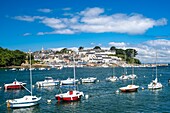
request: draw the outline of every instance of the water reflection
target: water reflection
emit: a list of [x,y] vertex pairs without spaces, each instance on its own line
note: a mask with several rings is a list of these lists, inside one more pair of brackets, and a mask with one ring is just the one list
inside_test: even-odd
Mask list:
[[35,106],[27,108],[18,108],[14,109],[8,108],[7,111],[8,109],[8,113],[35,113],[40,112],[40,109],[38,105]]
[[70,107],[75,107],[79,105],[80,103],[80,101],[77,101],[73,102],[56,102],[56,105],[59,106],[70,106],[68,107],[72,106]]

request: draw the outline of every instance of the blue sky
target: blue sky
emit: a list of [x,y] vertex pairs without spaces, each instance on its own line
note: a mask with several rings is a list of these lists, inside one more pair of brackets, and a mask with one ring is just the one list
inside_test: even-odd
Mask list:
[[0,46],[4,48],[12,49],[13,50],[18,49],[24,51],[28,51],[30,48],[32,51],[39,50],[43,47],[46,49],[53,48],[77,48],[81,46],[88,48],[92,48],[97,45],[103,48],[110,48],[111,46],[115,46],[118,48],[134,48],[138,50],[138,58],[143,62],[149,62],[153,59],[153,55],[157,50],[160,62],[170,62],[168,56],[170,53],[170,32],[169,34],[170,28],[169,21],[170,19],[169,8],[170,1],[166,0],[116,0],[118,1],[113,0],[109,1],[103,0],[1,0],[0,7]]

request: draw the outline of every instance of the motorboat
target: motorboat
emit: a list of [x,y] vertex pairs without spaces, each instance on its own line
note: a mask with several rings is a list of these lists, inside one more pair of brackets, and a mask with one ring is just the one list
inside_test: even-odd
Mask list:
[[106,77],[106,81],[113,82],[117,81],[119,79],[115,76],[111,76],[107,78]]
[[24,88],[31,94],[29,95],[25,95],[24,97],[16,99],[11,99],[6,101],[7,105],[7,107],[14,108],[18,108],[29,107],[39,104],[39,102],[41,99],[41,97],[33,96],[32,94],[32,77],[31,62],[31,51],[30,54],[30,88],[31,90],[28,90],[25,86]]
[[86,78],[81,78],[81,82],[84,83],[92,83],[96,82],[97,78],[93,77],[90,77]]
[[63,93],[55,95],[56,100],[59,101],[67,102],[76,101],[80,100],[82,96],[84,96],[83,92],[82,92],[75,90],[69,90],[71,91],[67,91],[67,93]]
[[20,82],[15,79],[16,80],[12,83],[6,84],[4,84],[4,88],[5,90],[14,89],[23,89],[24,87],[25,85],[26,87],[26,83]]
[[45,80],[44,81],[40,81],[36,82],[36,85],[39,87],[54,86],[59,85],[60,81],[59,80],[55,80],[51,77],[45,77]]
[[123,92],[136,92],[138,90],[139,86],[135,85],[127,85],[129,86],[119,88],[120,91]]
[[74,80],[74,78],[69,78],[65,80],[61,80],[60,83],[60,85],[74,85],[74,83],[77,84],[79,80],[78,79]]

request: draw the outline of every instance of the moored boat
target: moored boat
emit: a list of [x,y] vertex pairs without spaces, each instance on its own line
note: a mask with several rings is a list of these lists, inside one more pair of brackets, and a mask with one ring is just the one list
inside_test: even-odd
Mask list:
[[158,82],[157,78],[154,80],[149,84],[148,85],[148,89],[154,89],[152,90],[159,89],[160,89],[164,86],[159,82]]
[[[155,80],[154,80],[149,84],[148,85],[148,89],[154,89],[152,90],[160,89],[164,86],[159,82],[158,83],[157,74],[157,61],[156,63],[156,76]],[[157,52],[156,54],[156,62],[157,60]]]
[[5,90],[14,89],[23,89],[24,87],[25,85],[26,87],[26,83],[20,82],[15,79],[16,80],[12,83],[6,84],[4,84],[4,88]]
[[107,78],[106,77],[106,81],[113,82],[117,81],[119,79],[115,76],[111,76]]
[[51,77],[45,77],[45,80],[44,81],[40,81],[36,82],[36,85],[39,87],[54,86],[59,85],[60,80],[59,82],[59,80],[55,80]]
[[130,78],[126,75],[124,74],[118,78],[121,80],[128,80]]
[[[66,102],[79,101],[80,100],[83,95],[84,97],[84,93],[79,91],[74,87],[74,89],[72,90],[67,91],[67,93],[62,93],[55,95],[55,97],[58,102],[61,101]],[[75,73],[75,63],[74,66],[74,74],[73,85],[76,86],[76,82],[75,77],[76,76]],[[74,57],[73,58],[74,60]]]
[[74,80],[73,78],[69,78],[65,80],[61,80],[60,83],[60,85],[74,85],[74,83],[77,84],[79,80],[78,79]]
[[82,96],[84,96],[83,92],[82,92],[75,90],[69,90],[71,91],[67,91],[67,93],[64,93],[55,95],[56,100],[59,101],[67,102],[76,101],[80,100]]
[[96,82],[97,78],[95,77],[90,77],[86,78],[81,78],[81,82],[84,83],[92,83]]
[[119,88],[120,91],[123,92],[136,92],[138,90],[139,86],[135,85],[127,85],[129,86]]

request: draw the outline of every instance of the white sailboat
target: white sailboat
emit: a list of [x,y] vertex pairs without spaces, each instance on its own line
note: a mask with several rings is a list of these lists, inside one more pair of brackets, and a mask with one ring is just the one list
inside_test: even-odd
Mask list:
[[130,78],[127,76],[126,63],[126,52],[125,54],[125,63],[123,67],[124,69],[124,73],[118,78],[121,80],[128,80]]
[[148,89],[154,89],[152,90],[160,89],[164,86],[159,82],[158,83],[157,74],[157,52],[156,54],[156,76],[155,80],[154,80],[149,84],[148,85]]
[[[74,90],[70,90],[66,92],[68,93],[62,93],[55,95],[56,100],[59,101],[67,102],[78,101],[80,100],[83,95],[84,97],[84,93],[77,90],[76,89],[75,87]],[[75,64],[74,66],[74,86],[76,86],[75,79],[75,75],[76,77],[75,72]]]
[[27,95],[21,98],[8,100],[6,101],[7,103],[7,107],[13,108],[17,108],[28,107],[33,106],[39,104],[39,102],[41,99],[41,97],[33,96],[32,93],[32,77],[31,62],[31,51],[30,54],[30,87],[31,91],[30,91],[25,87],[24,87],[30,94],[31,95]]
[[119,79],[114,75],[115,73],[115,69],[113,67],[112,74],[113,72],[112,76],[111,76],[107,78],[106,77],[106,81],[113,82],[117,81]]
[[[133,84],[133,79],[135,78],[132,78],[132,84],[130,85],[128,85],[124,87],[119,88],[120,91],[123,92],[136,92],[138,90],[139,86]],[[132,74],[133,76],[134,72],[132,69]],[[133,52],[134,52],[134,51],[133,50]],[[133,54],[134,56],[134,53]]]

